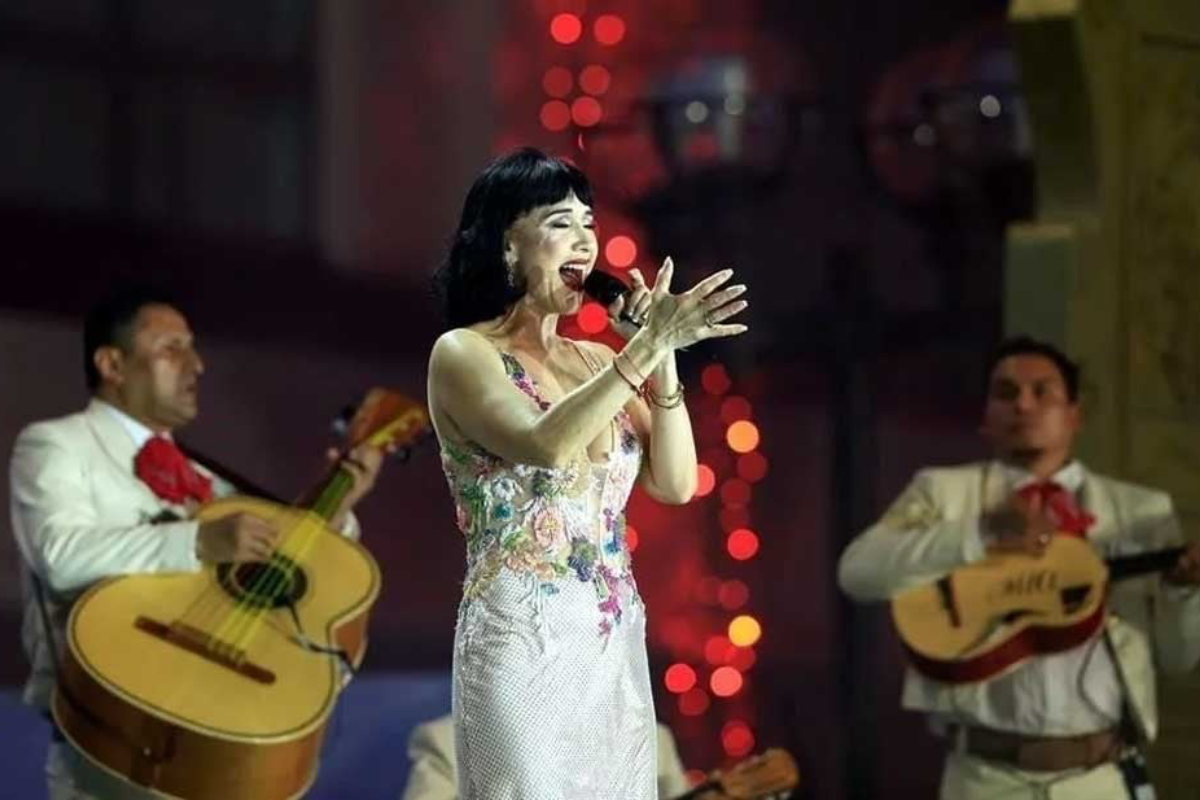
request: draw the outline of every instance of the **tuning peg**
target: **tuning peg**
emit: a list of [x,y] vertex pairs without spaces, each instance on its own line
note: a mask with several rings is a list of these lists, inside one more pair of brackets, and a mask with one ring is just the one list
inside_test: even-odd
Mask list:
[[349,426],[357,411],[357,407],[351,403],[342,408],[340,412],[335,416],[331,423],[331,428],[332,432],[335,436],[342,437],[346,436],[349,430]]

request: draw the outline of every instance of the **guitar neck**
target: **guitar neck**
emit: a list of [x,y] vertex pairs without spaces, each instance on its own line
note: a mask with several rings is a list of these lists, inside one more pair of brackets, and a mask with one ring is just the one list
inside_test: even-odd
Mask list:
[[1176,547],[1163,550],[1135,555],[1119,557],[1107,560],[1110,581],[1116,581],[1158,571],[1167,570],[1174,566],[1186,548]]
[[311,511],[327,522],[331,521],[343,501],[353,486],[353,478],[346,470],[339,467],[335,469],[323,487],[318,487],[305,496],[309,498],[314,498],[308,506]]

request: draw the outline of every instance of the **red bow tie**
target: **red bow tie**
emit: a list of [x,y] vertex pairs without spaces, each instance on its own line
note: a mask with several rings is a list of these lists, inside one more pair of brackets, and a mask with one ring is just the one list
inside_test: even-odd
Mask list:
[[1033,483],[1021,488],[1017,494],[1027,501],[1037,494],[1051,514],[1061,532],[1082,538],[1086,537],[1088,530],[1095,521],[1095,517],[1078,506],[1072,494],[1057,482],[1047,480]]
[[210,501],[213,495],[211,479],[197,472],[191,462],[172,440],[157,434],[148,440],[134,458],[134,472],[160,498],[174,504],[181,504],[190,498],[202,503]]

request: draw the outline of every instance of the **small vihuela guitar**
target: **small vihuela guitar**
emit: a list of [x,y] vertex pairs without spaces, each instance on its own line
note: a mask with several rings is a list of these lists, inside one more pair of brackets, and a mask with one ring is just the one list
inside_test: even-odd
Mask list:
[[1083,538],[1057,534],[1040,557],[1014,554],[994,555],[955,570],[933,582],[898,594],[892,601],[892,618],[914,668],[931,679],[949,683],[969,683],[987,680],[1013,668],[1032,656],[1065,651],[1086,642],[1099,631],[1105,622],[1107,585],[1111,582],[1175,566],[1184,548],[1175,548],[1103,561]]

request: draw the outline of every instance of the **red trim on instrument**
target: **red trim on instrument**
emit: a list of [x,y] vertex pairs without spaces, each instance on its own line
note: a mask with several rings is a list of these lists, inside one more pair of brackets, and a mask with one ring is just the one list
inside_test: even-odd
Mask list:
[[1106,606],[1102,603],[1090,616],[1070,626],[1061,628],[1031,627],[991,649],[972,658],[959,661],[946,661],[923,656],[905,644],[904,648],[914,668],[927,677],[940,682],[955,684],[979,682],[992,678],[1030,657],[1069,650],[1091,639],[1105,622]]

